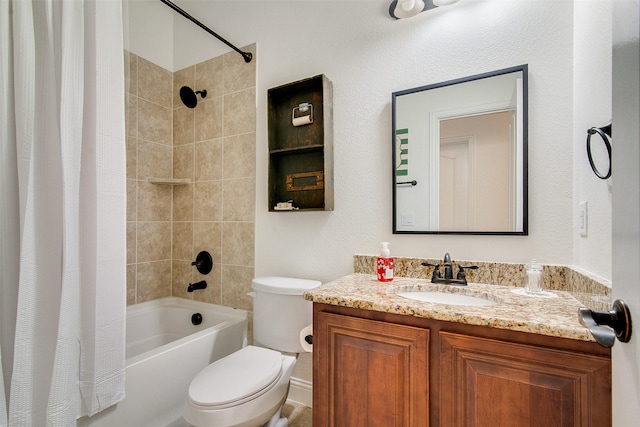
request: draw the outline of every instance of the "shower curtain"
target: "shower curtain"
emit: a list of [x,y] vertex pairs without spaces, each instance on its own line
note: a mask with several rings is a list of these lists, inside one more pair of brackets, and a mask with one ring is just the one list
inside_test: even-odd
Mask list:
[[126,190],[122,6],[119,0],[1,0],[0,5],[0,263],[0,339],[0,426],[75,426],[77,417],[96,413],[124,398],[124,354],[126,295]]

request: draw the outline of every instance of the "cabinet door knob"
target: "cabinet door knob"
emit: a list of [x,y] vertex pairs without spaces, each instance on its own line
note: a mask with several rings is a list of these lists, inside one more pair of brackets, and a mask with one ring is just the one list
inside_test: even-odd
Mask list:
[[624,343],[629,342],[632,331],[632,325],[630,313],[628,306],[624,300],[619,299],[613,302],[612,311],[592,311],[591,309],[583,307],[579,309],[579,320],[584,326],[588,328],[598,343],[606,347],[612,347],[615,342],[615,338]]

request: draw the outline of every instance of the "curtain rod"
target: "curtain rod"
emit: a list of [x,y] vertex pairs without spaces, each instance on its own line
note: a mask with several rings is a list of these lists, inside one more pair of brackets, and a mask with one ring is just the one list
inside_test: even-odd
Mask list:
[[249,52],[244,52],[239,49],[235,46],[203,24],[195,18],[169,0],[159,0],[163,3],[171,8],[178,13],[184,17],[188,19],[213,36],[237,52],[242,55],[246,63],[251,62],[252,58],[252,54]]

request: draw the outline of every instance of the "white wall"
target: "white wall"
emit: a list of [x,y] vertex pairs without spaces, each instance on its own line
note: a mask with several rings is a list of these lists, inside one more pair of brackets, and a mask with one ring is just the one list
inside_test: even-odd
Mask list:
[[[461,2],[449,8],[422,14],[413,20],[393,21],[385,14],[389,2],[309,2],[304,8],[311,10],[286,22],[278,22],[285,10],[259,13],[262,23],[248,26],[260,28],[262,35],[257,37],[259,56],[259,87],[258,110],[264,119],[258,123],[258,176],[267,177],[265,89],[285,82],[324,72],[334,83],[335,141],[335,211],[328,213],[283,214],[266,212],[266,181],[258,184],[256,247],[256,274],[283,274],[329,280],[351,272],[353,253],[377,253],[380,241],[390,241],[393,255],[440,257],[448,250],[455,259],[524,262],[533,257],[547,263],[572,264],[572,85],[572,3],[552,1],[485,1]],[[528,62],[530,74],[530,179],[529,237],[428,235],[410,236],[392,234],[391,192],[392,188],[390,94],[395,91],[507,67]],[[305,42],[293,35],[306,33],[311,37]]]
[[[574,204],[573,2],[566,0],[464,0],[452,6],[423,13],[412,19],[396,21],[388,16],[389,1],[341,1],[319,0],[293,1],[178,1],[193,15],[238,46],[258,43],[256,263],[256,275],[287,275],[330,280],[351,272],[354,253],[377,253],[380,241],[390,241],[393,255],[440,257],[448,250],[455,259],[520,262],[535,258],[541,262],[572,265],[575,257],[587,271],[597,262],[597,273],[607,277],[606,262],[598,262],[584,250],[574,252]],[[391,201],[391,92],[517,65],[529,63],[529,237],[500,236],[392,235]],[[335,211],[331,212],[275,213],[267,212],[267,88],[323,73],[334,82]],[[174,71],[230,49],[176,14],[173,59]],[[610,228],[601,221],[590,221],[589,252],[594,254],[610,240]],[[598,203],[590,192],[601,184],[575,178],[584,185],[590,205]],[[588,27],[598,38],[602,27],[593,25]]]
[[[588,201],[588,237],[581,237],[577,231],[574,232],[574,264],[584,269],[609,280],[612,278],[612,222],[612,196],[611,179],[605,181],[596,177],[589,165],[586,150],[586,130],[593,126],[603,126],[612,119],[612,2],[599,0],[582,0],[575,3],[574,21],[575,25],[574,44],[574,213],[574,230],[578,230],[578,202]],[[595,134],[593,149],[602,148],[602,140]],[[615,150],[615,138],[611,143]]]
[[173,71],[173,30],[174,12],[158,0],[123,0],[124,38],[124,48],[166,69]]

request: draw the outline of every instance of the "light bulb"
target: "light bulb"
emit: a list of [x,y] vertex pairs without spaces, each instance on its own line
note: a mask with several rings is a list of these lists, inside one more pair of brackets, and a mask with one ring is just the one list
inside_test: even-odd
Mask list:
[[415,4],[415,0],[409,0],[402,2],[402,8],[405,12],[409,12],[414,8]]
[[397,0],[396,6],[393,12],[393,16],[400,19],[412,17],[417,15],[424,10],[425,5],[423,0]]

